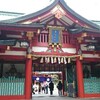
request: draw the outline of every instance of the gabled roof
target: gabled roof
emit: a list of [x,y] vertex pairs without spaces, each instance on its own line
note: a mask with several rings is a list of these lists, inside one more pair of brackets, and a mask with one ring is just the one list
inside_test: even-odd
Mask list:
[[5,11],[0,11],[0,15],[4,15],[15,16],[21,16],[25,14],[23,13],[11,12]]
[[45,27],[44,26],[44,25],[36,23],[37,24],[26,24],[12,23],[0,23],[0,30],[12,30],[10,29],[17,30],[24,30],[22,29],[26,30],[30,30],[30,31],[40,28],[40,29]]
[[[64,0],[55,0],[52,4],[45,8],[37,12],[30,14],[17,18],[9,20],[2,21],[5,23],[19,23],[30,20],[32,19],[33,21],[33,19],[38,17],[42,15],[51,11],[55,6],[60,5],[63,10],[64,8],[64,11],[74,17],[75,19],[81,21],[79,22],[86,24],[84,25],[91,27],[89,28],[94,28],[99,30],[100,28],[100,26],[99,26],[84,18],[75,12],[69,7],[68,6]],[[67,19],[63,20],[66,21],[66,20]],[[72,25],[74,23],[73,21]]]
[[92,23],[92,21],[90,21],[85,18],[81,16],[70,8],[64,1],[65,0],[59,0],[61,3],[66,9],[67,10],[74,16],[80,20],[83,21],[88,24],[95,28],[100,29],[100,27],[96,24]]
[[11,26],[16,27],[26,27],[29,28],[27,27],[36,28],[43,28],[44,26],[44,25],[36,23],[37,24],[25,24],[13,23],[0,23],[0,27],[3,26],[7,27],[5,26],[13,27]]

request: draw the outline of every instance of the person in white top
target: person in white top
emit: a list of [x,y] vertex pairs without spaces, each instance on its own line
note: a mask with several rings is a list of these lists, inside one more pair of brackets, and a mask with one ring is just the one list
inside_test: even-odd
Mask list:
[[39,87],[37,83],[33,85],[34,93],[38,93],[38,91]]

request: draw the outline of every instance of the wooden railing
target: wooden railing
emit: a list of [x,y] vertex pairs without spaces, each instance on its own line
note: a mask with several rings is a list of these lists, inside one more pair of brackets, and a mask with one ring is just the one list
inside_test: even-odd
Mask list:
[[9,78],[0,78],[0,96],[9,95],[24,95],[24,89],[25,79],[23,78],[7,77]]
[[38,42],[42,43],[40,42],[44,43],[47,43],[48,41],[48,34],[39,34],[38,38]]
[[[72,37],[72,36],[67,34],[63,34],[62,37],[62,45],[66,45],[66,44],[70,45],[75,43],[74,37]],[[49,40],[49,34],[45,33],[42,33],[38,35],[37,43],[40,44],[48,44]]]
[[73,36],[71,35],[63,34],[62,37],[63,37],[62,42],[64,44],[74,44],[75,42],[75,40]]

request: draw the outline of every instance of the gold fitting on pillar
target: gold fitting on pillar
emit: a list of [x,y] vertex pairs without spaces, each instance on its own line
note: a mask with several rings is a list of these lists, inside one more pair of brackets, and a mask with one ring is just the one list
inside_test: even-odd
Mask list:
[[31,58],[32,56],[32,54],[27,54],[27,58]]
[[77,39],[79,43],[81,43],[83,39],[83,37],[78,37]]
[[80,56],[80,60],[83,60],[83,56],[81,54]]

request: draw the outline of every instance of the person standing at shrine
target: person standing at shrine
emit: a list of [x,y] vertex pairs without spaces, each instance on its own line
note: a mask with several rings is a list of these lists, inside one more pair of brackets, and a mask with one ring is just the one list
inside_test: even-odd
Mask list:
[[59,96],[62,96],[62,88],[63,86],[61,81],[59,81],[57,87]]
[[45,93],[48,94],[48,85],[49,85],[47,81],[45,81]]
[[39,85],[38,92],[40,95],[42,88],[40,81],[38,84]]
[[50,94],[51,95],[53,95],[54,85],[55,84],[51,81],[49,84]]

